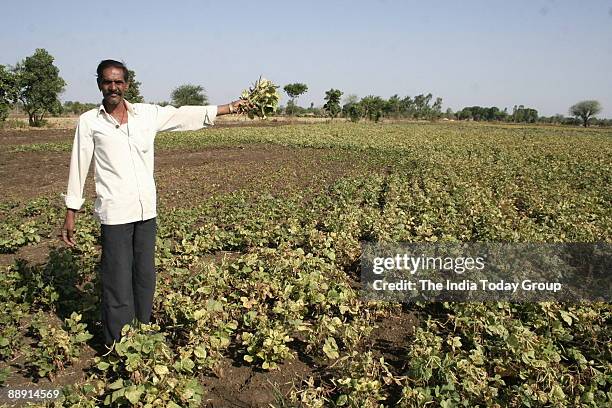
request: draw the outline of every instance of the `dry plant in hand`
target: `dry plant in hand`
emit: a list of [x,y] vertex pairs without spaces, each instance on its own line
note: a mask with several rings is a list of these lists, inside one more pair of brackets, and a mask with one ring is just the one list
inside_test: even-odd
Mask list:
[[278,86],[266,79],[261,77],[248,90],[244,90],[240,98],[248,102],[239,108],[239,113],[247,114],[250,119],[252,119],[256,116],[264,119],[269,115],[277,110],[279,102],[280,96],[277,91]]

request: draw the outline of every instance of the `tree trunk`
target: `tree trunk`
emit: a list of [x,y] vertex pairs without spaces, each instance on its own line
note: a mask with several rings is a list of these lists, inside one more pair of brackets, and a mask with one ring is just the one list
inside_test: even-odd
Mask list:
[[33,111],[28,113],[29,122],[29,126],[34,127],[40,127],[42,124],[42,120],[44,116],[44,111],[41,113],[37,113],[36,109]]

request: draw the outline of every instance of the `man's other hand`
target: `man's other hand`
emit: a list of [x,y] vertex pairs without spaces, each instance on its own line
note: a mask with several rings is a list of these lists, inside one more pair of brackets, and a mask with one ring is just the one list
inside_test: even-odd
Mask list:
[[63,242],[70,247],[74,247],[76,244],[74,237],[75,224],[76,210],[71,209],[67,209],[61,237]]

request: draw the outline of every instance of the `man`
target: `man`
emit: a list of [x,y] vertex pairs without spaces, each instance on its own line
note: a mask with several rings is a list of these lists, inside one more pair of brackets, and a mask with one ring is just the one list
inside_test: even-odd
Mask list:
[[153,146],[156,133],[162,131],[195,130],[213,124],[216,116],[235,112],[246,101],[240,100],[219,106],[184,106],[178,109],[171,106],[162,107],[148,104],[131,104],[123,97],[129,86],[128,70],[123,63],[112,60],[104,60],[97,67],[97,85],[103,96],[102,105],[81,115],[76,129],[71,159],[67,192],[65,199],[67,209],[61,239],[70,247],[75,246],[74,232],[76,214],[83,204],[83,189],[92,157],[94,161],[96,194],[94,213],[101,223],[102,255],[100,269],[102,288],[102,299],[101,312],[105,342],[108,347],[121,338],[121,328],[135,319],[149,324],[155,287],[154,257],[156,226],[156,192],[153,174]]

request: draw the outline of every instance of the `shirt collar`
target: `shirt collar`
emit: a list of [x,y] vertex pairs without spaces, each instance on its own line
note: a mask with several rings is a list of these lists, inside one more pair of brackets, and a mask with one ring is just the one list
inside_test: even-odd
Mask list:
[[[126,100],[124,98],[124,102],[126,106],[128,113],[132,115],[137,115],[138,112],[134,104],[132,104]],[[107,114],[109,113],[107,113],[103,104],[101,104],[98,109],[98,116],[102,113]]]

